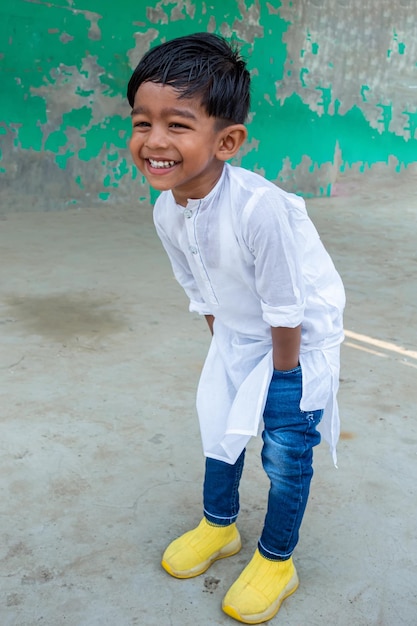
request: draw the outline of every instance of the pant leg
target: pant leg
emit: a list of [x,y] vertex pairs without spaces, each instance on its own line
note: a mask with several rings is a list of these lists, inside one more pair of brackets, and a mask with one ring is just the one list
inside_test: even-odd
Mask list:
[[245,449],[233,465],[211,458],[206,458],[205,476],[203,492],[204,514],[207,520],[212,523],[219,525],[226,526],[236,521],[239,510],[239,484],[243,469],[245,454]]
[[262,460],[264,469],[270,480],[267,512],[263,530],[258,546],[260,551],[265,557],[276,560],[284,560],[290,557],[298,541],[300,527],[306,507],[313,470],[312,464],[313,456],[313,447],[320,442],[320,435],[316,429],[323,414],[322,410],[304,412],[299,409],[302,392],[302,373],[300,366],[287,372],[274,371],[267,398],[264,414],[264,422]]

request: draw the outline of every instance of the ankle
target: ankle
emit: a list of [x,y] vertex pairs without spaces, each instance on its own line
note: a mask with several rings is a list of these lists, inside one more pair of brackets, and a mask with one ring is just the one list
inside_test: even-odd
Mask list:
[[205,520],[208,526],[216,528],[221,528],[219,529],[226,528],[224,529],[229,528],[236,522],[232,522],[227,524],[219,524],[211,521],[204,517]]

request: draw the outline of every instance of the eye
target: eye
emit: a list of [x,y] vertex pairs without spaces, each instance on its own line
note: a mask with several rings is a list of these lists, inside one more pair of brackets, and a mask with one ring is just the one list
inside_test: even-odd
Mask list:
[[145,128],[150,127],[150,123],[145,121],[133,121],[133,127],[136,128]]
[[170,124],[170,128],[179,129],[189,129],[189,126],[186,125],[178,122],[174,122]]

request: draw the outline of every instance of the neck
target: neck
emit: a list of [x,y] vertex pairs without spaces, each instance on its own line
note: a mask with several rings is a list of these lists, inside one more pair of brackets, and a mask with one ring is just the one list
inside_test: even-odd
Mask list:
[[222,174],[224,166],[224,161],[218,161],[218,167],[214,170],[203,180],[195,187],[192,189],[188,189],[185,185],[183,189],[179,188],[172,189],[173,196],[177,204],[184,206],[187,205],[188,200],[201,199],[207,196],[216,185]]

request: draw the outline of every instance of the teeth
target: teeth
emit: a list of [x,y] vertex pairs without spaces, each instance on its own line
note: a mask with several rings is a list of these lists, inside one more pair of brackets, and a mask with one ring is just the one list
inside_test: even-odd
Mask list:
[[158,161],[151,159],[149,159],[150,165],[154,168],[168,168],[174,166],[176,162],[174,161]]

